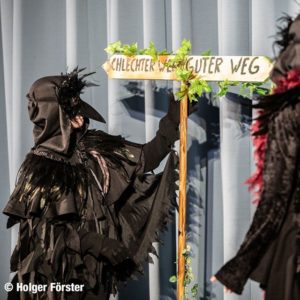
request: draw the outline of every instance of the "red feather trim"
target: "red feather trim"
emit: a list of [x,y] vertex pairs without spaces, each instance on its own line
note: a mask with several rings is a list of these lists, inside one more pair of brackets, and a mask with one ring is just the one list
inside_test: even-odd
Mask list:
[[273,92],[274,93],[281,93],[285,92],[290,89],[294,88],[300,85],[300,68],[296,68],[298,69],[293,69],[288,72],[286,76],[287,77],[280,77],[277,79],[276,80],[276,87]]
[[[253,192],[254,196],[253,202],[254,204],[258,204],[259,202],[261,193],[263,189],[263,173],[264,163],[266,148],[267,134],[263,134],[265,135],[252,135],[252,139],[254,148],[254,157],[256,164],[256,170],[252,176],[244,183],[248,185],[249,185],[249,190]],[[251,128],[251,133],[255,133],[260,127],[260,120],[255,120],[252,125]]]

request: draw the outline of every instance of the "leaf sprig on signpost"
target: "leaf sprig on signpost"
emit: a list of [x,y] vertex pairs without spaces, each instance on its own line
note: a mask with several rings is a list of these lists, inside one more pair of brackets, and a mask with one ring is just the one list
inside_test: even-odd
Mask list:
[[177,79],[181,81],[181,85],[180,90],[175,95],[180,99],[188,95],[190,102],[195,101],[204,93],[208,93],[212,91],[212,89],[208,82],[195,75],[192,70],[189,70],[186,68],[187,64],[187,60],[191,50],[191,42],[185,39],[183,40],[180,48],[176,52],[174,57],[164,63],[166,66],[176,69],[176,73]]
[[159,55],[170,55],[166,49],[159,51],[158,52],[153,42],[150,42],[148,48],[140,49],[138,49],[138,45],[137,43],[129,44],[123,44],[119,41],[116,42],[112,43],[109,44],[107,48],[103,49],[109,54],[112,55],[116,54],[120,54],[128,56],[141,55],[148,55],[152,57],[153,61],[157,61]]

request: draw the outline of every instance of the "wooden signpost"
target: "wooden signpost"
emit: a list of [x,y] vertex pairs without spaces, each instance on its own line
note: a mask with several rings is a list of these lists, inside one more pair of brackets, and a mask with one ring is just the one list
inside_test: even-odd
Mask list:
[[[194,74],[199,76],[206,81],[220,81],[257,82],[264,82],[269,76],[272,65],[268,58],[261,56],[189,56],[186,62],[186,70],[192,70]],[[159,56],[157,61],[153,61],[152,57],[147,55],[126,56],[122,55],[112,55],[109,60],[102,66],[110,78],[121,79],[146,80],[177,80],[175,70],[165,65],[166,62],[173,57],[172,55],[166,56]],[[177,300],[183,300],[184,292],[185,259],[183,253],[186,246],[186,188],[187,166],[187,110],[188,98],[186,95],[180,102],[180,141],[179,182],[179,196],[178,253],[177,288]]]
[[[191,70],[197,75],[201,76],[201,79],[208,81],[222,81],[227,80],[231,81],[258,82],[262,82],[268,78],[271,65],[270,61],[266,57],[260,56],[189,56],[186,63],[186,69]],[[153,61],[151,56],[145,55],[139,55],[130,57],[122,55],[114,55],[102,66],[110,78],[119,79],[123,79],[144,80],[148,79],[159,80],[177,80],[175,71],[170,67],[166,67],[164,63],[171,59],[174,56],[159,56],[156,62]]]

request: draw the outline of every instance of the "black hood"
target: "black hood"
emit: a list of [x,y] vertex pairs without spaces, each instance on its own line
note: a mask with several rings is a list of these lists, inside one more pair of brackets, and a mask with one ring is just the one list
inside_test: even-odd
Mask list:
[[78,77],[78,71],[76,68],[74,71],[65,75],[55,76],[48,76],[40,78],[33,83],[27,95],[28,101],[28,110],[30,119],[34,124],[33,134],[34,136],[35,147],[43,147],[62,154],[68,154],[70,145],[71,133],[72,135],[71,119],[78,114],[85,118],[85,126],[80,130],[82,131],[87,129],[89,118],[105,123],[103,117],[93,108],[79,97],[82,90],[86,85],[82,78],[84,77]]

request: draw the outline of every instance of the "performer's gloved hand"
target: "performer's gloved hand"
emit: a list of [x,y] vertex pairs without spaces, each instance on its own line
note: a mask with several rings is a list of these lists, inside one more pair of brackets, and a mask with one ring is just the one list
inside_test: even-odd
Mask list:
[[[169,93],[169,105],[168,110],[166,116],[161,119],[159,123],[159,129],[157,133],[161,135],[165,138],[168,147],[170,147],[177,140],[179,139],[179,134],[180,112],[180,101],[176,101],[173,93]],[[188,99],[188,115],[189,115],[194,112],[198,109],[198,102],[195,102],[191,103]]]
[[[176,101],[172,92],[169,95],[169,105],[167,113],[159,122],[159,128],[154,138],[143,146],[144,158],[145,159],[143,172],[147,172],[156,168],[160,163],[163,158],[171,151],[174,144],[179,138],[180,108],[180,101]],[[188,107],[188,115],[192,113],[197,110],[198,106],[197,102],[190,103],[189,100]]]
[[[180,122],[180,101],[176,101],[174,97],[174,94],[170,92],[169,95],[169,104],[168,108],[167,115],[166,115],[169,120],[178,125]],[[188,115],[189,115],[198,110],[198,102],[195,101],[191,103],[188,98]]]

